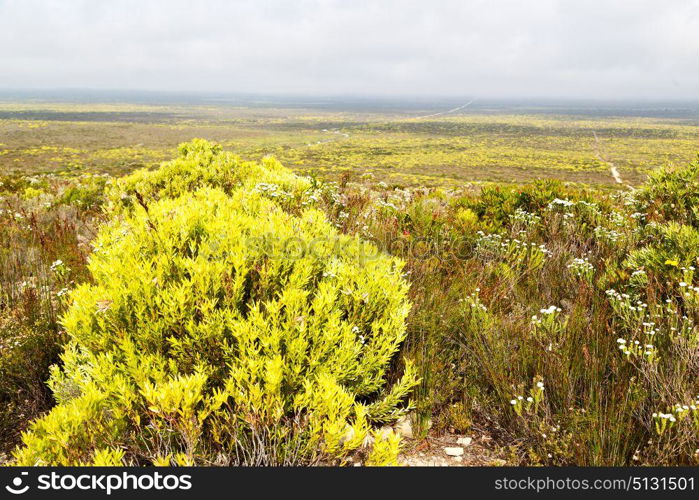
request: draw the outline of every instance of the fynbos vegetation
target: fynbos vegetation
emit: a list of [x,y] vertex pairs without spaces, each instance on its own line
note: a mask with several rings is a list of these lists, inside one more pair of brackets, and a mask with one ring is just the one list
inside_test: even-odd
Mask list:
[[[699,459],[699,277],[699,162],[655,171],[644,184],[612,190],[548,180],[520,185],[482,185],[479,189],[390,187],[372,176],[345,177],[339,184],[296,175],[271,158],[248,162],[205,140],[181,144],[179,157],[153,170],[139,170],[125,177],[7,177],[2,179],[0,299],[0,396],[5,404],[0,423],[4,448],[16,464],[347,464],[396,464],[401,440],[389,426],[407,416],[415,441],[430,433],[489,433],[499,454],[514,464],[589,465],[695,464]],[[20,442],[13,428],[26,427]]]

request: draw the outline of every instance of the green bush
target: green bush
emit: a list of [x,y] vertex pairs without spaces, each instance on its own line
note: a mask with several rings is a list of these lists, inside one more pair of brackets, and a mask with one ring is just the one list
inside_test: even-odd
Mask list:
[[[242,188],[233,187],[242,174],[237,169],[257,170],[264,179],[288,180],[287,187],[304,185],[287,171],[240,163],[214,147],[196,141],[181,148],[183,157],[152,173],[141,172],[118,184],[152,201],[134,206],[101,228],[89,266],[95,284],[79,286],[71,295],[72,304],[62,321],[71,340],[62,358],[64,367],[53,369],[50,384],[59,405],[31,425],[15,455],[17,464],[285,464],[340,460],[363,445],[373,424],[394,421],[410,408],[402,402],[416,381],[411,365],[394,385],[387,384],[386,373],[405,335],[408,285],[401,276],[402,262],[379,254],[374,246],[357,238],[338,235],[320,211],[310,209],[293,216],[244,179]],[[396,437],[375,435],[375,447],[369,463],[395,462]],[[219,183],[223,189],[202,188],[192,193],[186,190]]]
[[54,202],[54,206],[72,205],[85,210],[95,209],[101,206],[104,200],[104,189],[107,179],[102,176],[97,176],[85,175],[80,178],[78,182],[70,185],[66,188]]
[[650,220],[661,222],[673,221],[699,228],[699,158],[697,160],[684,166],[675,168],[665,167],[659,169],[650,176],[645,186],[638,191],[637,198],[639,205],[639,210],[648,212]]
[[509,223],[510,219],[519,209],[534,213],[540,211],[556,199],[566,199],[592,201],[592,196],[587,191],[568,186],[558,181],[550,179],[536,181],[530,184],[519,186],[485,186],[478,197],[464,197],[456,199],[452,204],[470,209],[485,223],[484,229],[497,230]]
[[[19,439],[20,430],[26,425],[28,419],[38,416],[48,409],[52,404],[50,392],[45,383],[50,366],[58,360],[62,344],[62,336],[46,310],[46,304],[41,304],[35,290],[29,289],[24,294],[21,305],[14,310],[7,310],[0,302],[0,442],[2,446],[0,450],[9,452]],[[24,316],[28,307],[34,308],[35,314]]]
[[660,275],[678,273],[681,266],[699,266],[699,231],[691,226],[679,224],[675,222],[659,225],[654,225],[646,227],[647,237],[647,244],[642,247],[632,251],[625,263],[627,267],[634,269],[641,269]]

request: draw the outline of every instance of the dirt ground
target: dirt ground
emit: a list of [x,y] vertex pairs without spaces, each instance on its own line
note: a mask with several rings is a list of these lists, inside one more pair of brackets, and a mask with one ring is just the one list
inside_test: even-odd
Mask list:
[[[505,460],[495,451],[492,440],[487,434],[475,435],[441,434],[443,435],[430,435],[426,438],[421,440],[408,440],[400,458],[402,465],[419,467],[424,466],[436,466],[440,467],[447,466],[455,467],[464,466],[501,466],[506,464]],[[463,455],[453,456],[448,455],[445,449],[449,449],[452,454],[458,453],[459,449],[463,449]]]

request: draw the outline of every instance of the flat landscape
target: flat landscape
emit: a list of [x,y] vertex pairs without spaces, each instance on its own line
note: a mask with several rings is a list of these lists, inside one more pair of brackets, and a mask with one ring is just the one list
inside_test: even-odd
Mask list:
[[662,165],[683,164],[694,158],[699,142],[699,111],[676,112],[671,105],[621,108],[584,108],[573,104],[540,106],[477,102],[449,114],[451,103],[396,103],[381,106],[362,103],[335,104],[311,108],[303,102],[292,107],[289,103],[249,104],[164,104],[60,102],[23,102],[0,100],[0,168],[3,173],[24,175],[96,173],[123,174],[141,167],[152,167],[173,156],[178,144],[194,137],[210,139],[246,159],[258,160],[269,154],[299,173],[331,179],[347,176],[373,175],[376,180],[399,186],[456,186],[485,183],[518,183],[545,178],[603,186],[619,184],[610,172],[613,163],[623,183],[635,186],[645,180],[648,173]]

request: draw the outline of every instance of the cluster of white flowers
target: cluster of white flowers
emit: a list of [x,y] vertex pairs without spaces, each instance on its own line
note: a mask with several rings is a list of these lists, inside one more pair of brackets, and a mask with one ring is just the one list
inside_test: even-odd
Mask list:
[[476,243],[476,252],[482,255],[510,253],[511,251],[539,252],[545,256],[551,255],[551,252],[542,244],[537,245],[536,243],[523,241],[516,238],[511,239],[503,237],[496,233],[486,234],[482,231],[478,231],[478,239]]
[[612,244],[617,243],[621,239],[622,235],[617,231],[612,229],[608,229],[602,226],[597,226],[594,230],[595,238],[603,242],[608,244]]
[[357,338],[361,344],[365,344],[366,340],[365,336],[359,332],[361,332],[361,331],[359,327],[355,325],[356,326],[353,326],[351,330],[353,334],[357,335]]
[[626,293],[620,293],[613,289],[608,289],[605,293],[613,304],[616,302],[619,305],[623,307],[627,307],[629,310],[634,312],[647,310],[648,304],[639,300],[633,302],[630,295]]
[[[472,309],[478,309],[484,312],[487,312],[487,308],[480,300],[479,293],[481,288],[476,288],[474,293],[470,294],[465,300]],[[459,302],[463,302],[465,299],[459,299]]]
[[564,219],[570,219],[574,217],[576,212],[582,216],[596,216],[602,214],[597,203],[581,200],[574,202],[570,200],[556,198],[547,205],[547,210],[555,210],[559,209],[563,211]]
[[664,413],[660,412],[662,413],[653,413],[653,415],[652,415],[654,419],[664,419],[674,423],[677,420],[675,416],[671,413]]
[[617,341],[619,350],[627,357],[635,356],[637,357],[644,356],[650,363],[656,359],[657,351],[653,344],[643,344],[638,339],[630,342],[623,338],[618,338]]
[[652,337],[657,334],[660,330],[656,327],[656,323],[651,321],[644,321],[643,323],[642,321],[643,332],[648,336]]
[[395,204],[389,201],[385,201],[381,199],[377,199],[375,203],[377,207],[389,208],[393,210],[398,211],[399,209]]
[[562,199],[556,198],[550,202],[546,208],[550,210],[553,209],[557,207],[571,207],[575,205],[575,202],[573,202],[567,199]]
[[536,315],[532,316],[532,322],[536,324],[541,324],[544,320],[546,316],[550,316],[562,311],[561,308],[554,305],[540,309],[540,313],[542,317]]
[[510,400],[510,404],[515,408],[515,411],[519,414],[521,414],[522,407],[523,403],[527,405],[527,409],[535,402],[534,397],[530,396],[525,397],[520,395],[515,397],[515,399]]
[[553,314],[557,312],[561,312],[561,308],[553,305],[547,308],[539,310],[541,314]]
[[499,247],[506,247],[505,240],[501,235],[496,233],[488,234],[484,233],[483,231],[479,230],[476,234],[478,235],[477,248],[490,249],[495,249]]
[[697,410],[697,406],[694,404],[689,405],[677,403],[673,408],[674,413],[680,418],[683,418],[688,415],[691,410],[693,412]]
[[[512,406],[517,405],[519,401],[523,401],[524,399],[524,397],[520,395],[521,396],[516,396],[514,400],[513,398],[510,402]],[[533,401],[533,398],[528,398],[528,399]]]
[[574,258],[571,263],[568,264],[567,267],[571,272],[579,278],[591,279],[594,273],[594,266],[589,262],[587,258]]
[[[19,221],[20,220],[24,219],[24,217],[21,213],[17,212],[14,212],[10,210],[6,210],[3,212],[8,215],[8,217]],[[2,212],[4,211],[0,210],[0,214],[4,213]]]
[[544,382],[540,380],[531,388],[529,396],[517,395],[514,396],[510,403],[516,413],[521,416],[524,410],[529,411],[535,411],[539,403],[542,401],[544,389]]
[[313,205],[319,201],[321,193],[317,190],[312,190],[304,192],[304,198],[300,205],[304,206]]
[[473,308],[478,308],[485,312],[487,312],[487,309],[485,305],[479,302],[477,303],[471,302],[470,305]]
[[672,428],[676,423],[685,419],[690,413],[696,422],[697,405],[699,402],[695,402],[690,405],[676,404],[668,413],[660,412],[653,412],[652,417],[655,424],[655,428],[658,435],[662,435],[666,431]]
[[611,225],[621,229],[625,227],[629,224],[625,215],[617,211],[613,211],[608,214],[607,218]]
[[259,183],[253,188],[253,192],[254,191],[273,198],[292,198],[293,194],[285,191],[280,188],[277,184],[271,183]]
[[537,214],[528,212],[520,208],[518,208],[510,218],[514,223],[519,223],[527,227],[531,227],[537,225],[541,221],[541,217]]
[[52,272],[56,272],[60,270],[64,267],[64,263],[62,260],[58,259],[51,264],[50,269]]
[[574,218],[575,214],[567,209],[574,207],[576,203],[567,199],[562,199],[556,198],[547,205],[547,210],[551,211],[559,209],[563,210],[563,216],[564,220],[568,220]]
[[684,282],[686,281],[682,281],[678,283],[678,284],[681,289],[681,291],[685,298],[691,298],[693,294],[699,294],[699,286],[694,286],[690,283]]
[[699,396],[689,405],[677,403],[667,413],[661,412],[655,412],[651,415],[655,423],[656,432],[661,435],[667,430],[673,427],[675,423],[683,420],[691,415],[693,421],[695,426],[699,426]]

